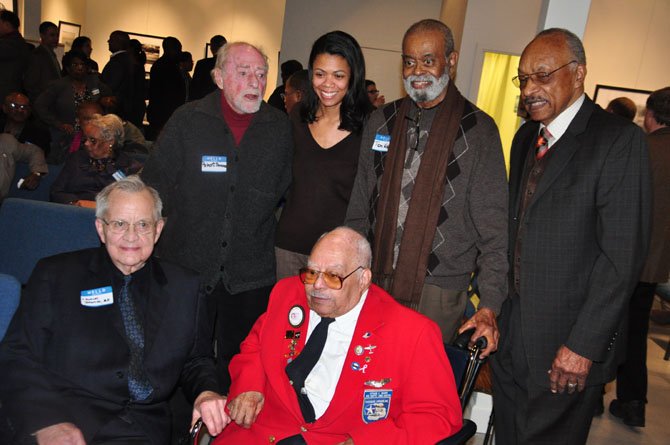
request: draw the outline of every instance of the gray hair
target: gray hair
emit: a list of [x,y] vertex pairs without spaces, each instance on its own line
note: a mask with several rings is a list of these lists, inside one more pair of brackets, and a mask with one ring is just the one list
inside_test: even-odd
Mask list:
[[572,56],[580,65],[586,65],[586,57],[584,48],[581,40],[577,35],[566,29],[562,28],[549,28],[537,34],[535,39],[543,37],[552,37],[559,36],[563,37]]
[[441,21],[433,19],[425,19],[415,23],[408,28],[403,37],[403,43],[409,35],[419,32],[436,31],[442,34],[444,40],[445,52],[445,56],[447,57],[454,51],[455,47],[453,34],[450,28]]
[[98,114],[94,114],[92,119],[86,123],[100,129],[102,139],[106,141],[114,141],[115,146],[119,146],[123,144],[124,136],[123,122],[117,115],[113,114],[102,115]]
[[155,221],[159,221],[162,217],[163,204],[158,192],[153,187],[146,185],[138,175],[132,175],[125,178],[107,185],[102,191],[97,194],[95,199],[96,203],[96,218],[102,219],[106,216],[109,205],[109,197],[112,192],[117,190],[127,193],[140,193],[145,191],[149,192],[153,200],[153,214]]
[[235,47],[240,46],[245,46],[253,49],[261,55],[265,62],[265,68],[268,69],[268,58],[266,54],[259,48],[249,43],[241,41],[236,42],[230,42],[225,44],[221,47],[217,53],[216,61],[214,69],[211,72],[212,79],[214,79],[214,72],[216,69],[220,69],[223,75],[225,72],[224,67],[228,59],[230,51]]

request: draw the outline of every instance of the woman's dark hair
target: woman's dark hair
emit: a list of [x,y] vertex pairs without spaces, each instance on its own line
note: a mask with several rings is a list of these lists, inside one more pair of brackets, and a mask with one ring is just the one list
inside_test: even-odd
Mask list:
[[64,70],[70,67],[74,60],[75,59],[80,59],[82,62],[86,63],[88,59],[86,55],[82,51],[78,50],[71,50],[64,54],[62,60],[62,65]]
[[[310,54],[308,69],[310,83],[313,76],[313,64],[318,55],[325,54],[337,55],[344,58],[348,64],[351,72],[348,88],[340,107],[340,129],[356,133],[360,133],[367,115],[372,111],[372,106],[369,100],[364,83],[365,79],[365,62],[359,43],[350,35],[341,31],[332,31],[322,36],[315,41]],[[313,88],[309,88],[300,111],[302,120],[310,123],[316,121],[316,115],[319,105],[319,100]]]
[[91,42],[90,38],[86,36],[80,36],[75,38],[72,42],[71,46],[71,50],[83,51],[82,49],[85,44]]

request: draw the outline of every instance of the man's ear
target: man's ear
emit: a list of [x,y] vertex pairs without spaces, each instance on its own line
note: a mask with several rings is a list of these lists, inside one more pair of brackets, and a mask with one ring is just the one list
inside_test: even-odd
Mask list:
[[214,68],[213,73],[214,81],[217,86],[219,89],[223,89],[223,74],[221,68],[216,67],[218,68]]

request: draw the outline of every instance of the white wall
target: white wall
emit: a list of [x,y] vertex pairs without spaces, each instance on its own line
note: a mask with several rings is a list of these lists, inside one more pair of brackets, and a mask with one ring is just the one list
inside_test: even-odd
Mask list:
[[306,68],[312,43],[324,33],[334,30],[342,30],[354,36],[363,49],[366,60],[366,77],[375,80],[378,88],[388,101],[404,96],[401,80],[401,43],[404,32],[412,23],[425,18],[439,19],[442,0],[342,0],[338,1],[286,0],[286,9],[281,48],[281,62],[291,59],[299,60]]
[[476,101],[485,51],[520,55],[523,49],[532,39],[536,35],[542,2],[535,0],[469,0],[465,21],[457,74],[456,84],[463,95],[472,101]]
[[596,84],[601,84],[635,89],[654,90],[670,85],[670,52],[667,45],[670,40],[670,0],[592,0],[584,39],[587,61],[586,93],[593,96]]

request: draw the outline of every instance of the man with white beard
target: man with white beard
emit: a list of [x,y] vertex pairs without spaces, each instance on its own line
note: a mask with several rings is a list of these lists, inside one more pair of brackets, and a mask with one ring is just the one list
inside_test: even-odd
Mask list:
[[165,204],[165,215],[170,221],[157,248],[160,255],[200,273],[208,299],[209,312],[215,329],[217,352],[217,365],[226,392],[228,384],[228,360],[239,351],[239,344],[247,335],[256,319],[265,312],[270,292],[275,281],[274,238],[276,220],[273,212],[291,181],[292,140],[290,124],[285,114],[263,102],[268,68],[266,56],[254,46],[240,41],[225,45],[218,53],[215,68],[211,71],[218,89],[199,100],[190,102],[177,109],[166,124],[142,173],[143,180],[159,191]]
[[[475,338],[484,335],[488,340],[487,355],[497,348],[498,332],[495,318],[507,293],[507,189],[505,167],[498,130],[492,119],[465,99],[458,91],[449,76],[458,59],[451,30],[438,20],[426,19],[413,24],[404,35],[402,47],[403,81],[408,96],[375,111],[367,123],[363,135],[357,175],[350,201],[345,224],[366,234],[373,240],[373,275],[381,286],[402,303],[432,318],[440,326],[445,341],[449,341],[457,331],[476,327]],[[477,312],[466,323],[462,322],[467,300],[467,288],[476,271],[480,301]]]

